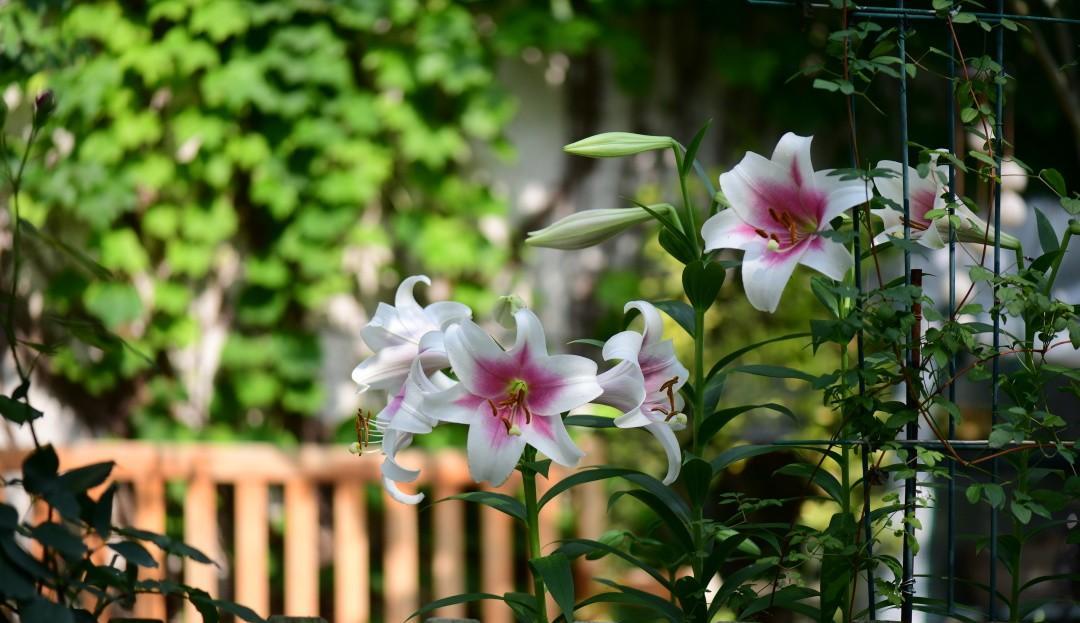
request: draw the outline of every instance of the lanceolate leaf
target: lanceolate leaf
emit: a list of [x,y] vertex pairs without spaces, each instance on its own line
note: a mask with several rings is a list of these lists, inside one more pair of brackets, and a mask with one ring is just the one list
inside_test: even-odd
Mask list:
[[406,621],[408,621],[438,609],[448,606],[484,600],[504,600],[501,596],[489,593],[474,592],[456,595],[435,600],[425,605],[421,608],[410,614]]
[[642,487],[661,499],[678,515],[685,520],[689,519],[690,511],[685,501],[659,480],[641,472],[629,469],[602,466],[591,468],[586,468],[563,479],[551,486],[538,502],[541,508],[563,492],[573,487],[590,482],[612,478],[620,478]]
[[706,418],[699,430],[703,443],[706,443],[725,426],[737,416],[755,409],[765,409],[777,412],[797,421],[795,414],[785,406],[775,403],[743,405],[724,409],[716,412]]
[[603,542],[589,539],[570,539],[563,541],[557,551],[567,556],[573,558],[597,551],[604,552],[619,557],[647,573],[663,586],[670,590],[671,585],[667,577],[654,567],[627,553]]
[[450,500],[461,500],[485,505],[504,513],[520,521],[524,522],[526,518],[526,510],[522,502],[508,495],[495,492],[483,491],[475,491],[456,495],[436,501],[438,503]]
[[540,577],[556,602],[567,621],[572,621],[575,601],[574,590],[574,582],[569,559],[559,552],[547,556],[530,560],[529,564]]
[[618,491],[609,498],[609,509],[623,497],[630,497],[640,501],[654,511],[686,552],[692,552],[694,548],[693,540],[684,519],[677,514],[658,496],[649,491],[638,489],[623,491]]
[[565,418],[564,423],[568,426],[575,426],[591,428],[615,428],[614,418],[610,417],[590,415],[572,415]]
[[693,309],[689,304],[681,301],[663,300],[665,301],[654,301],[652,304],[663,311],[673,319],[692,337],[695,330],[695,317]]
[[807,332],[800,332],[767,339],[738,349],[726,355],[716,362],[710,370],[708,376],[710,377],[716,374],[722,369],[737,359],[745,354],[763,346],[776,342],[809,337],[811,334]]

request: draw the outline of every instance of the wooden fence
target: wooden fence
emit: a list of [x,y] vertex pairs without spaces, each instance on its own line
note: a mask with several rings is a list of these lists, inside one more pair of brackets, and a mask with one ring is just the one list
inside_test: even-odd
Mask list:
[[[232,598],[263,615],[315,616],[320,614],[320,568],[326,563],[332,566],[332,610],[321,614],[336,623],[368,623],[372,613],[372,571],[382,567],[382,621],[400,623],[421,605],[421,578],[430,578],[430,593],[436,598],[466,591],[466,503],[453,501],[428,506],[431,501],[476,488],[469,476],[465,457],[458,452],[421,453],[413,450],[400,455],[404,465],[423,467],[418,485],[429,493],[420,507],[398,504],[383,493],[381,531],[374,533],[365,493],[369,485],[379,483],[379,456],[352,457],[343,446],[306,445],[290,450],[267,444],[157,444],[133,441],[83,443],[58,449],[62,470],[99,461],[116,460],[115,480],[131,485],[130,512],[117,514],[117,521],[164,534],[167,518],[166,486],[173,482],[186,482],[182,511],[183,539],[220,563],[218,567],[186,561],[180,574],[184,582],[217,596],[222,583],[232,582]],[[515,590],[515,570],[520,568],[522,548],[515,538],[512,518],[484,506],[479,512],[478,546],[480,590],[497,594]],[[595,483],[583,486],[542,510],[542,539],[546,552],[560,536],[560,523],[572,525],[571,533],[596,538],[605,524],[605,494]],[[270,561],[271,486],[282,488],[284,612],[271,612]],[[144,594],[137,599],[134,616],[165,620],[182,613],[169,613],[164,597]],[[219,527],[219,486],[233,487],[233,535],[224,535]],[[483,602],[482,617],[485,623],[511,623],[511,612],[502,602]],[[431,512],[431,555],[421,557],[420,512]],[[0,451],[0,471],[18,470],[26,451]],[[163,577],[167,572],[163,554],[152,546],[160,565],[155,569],[141,569],[142,577]],[[331,513],[320,522],[320,491],[328,488]],[[550,481],[541,481],[541,491],[568,472],[553,465]],[[463,616],[464,606],[451,606],[437,613],[444,616]],[[202,620],[189,605],[182,615],[187,622]],[[513,479],[498,490],[513,493],[519,484]],[[222,544],[231,541],[232,556],[226,555]],[[372,550],[382,550],[381,561],[372,559]],[[320,551],[329,551],[328,560],[320,560]]]

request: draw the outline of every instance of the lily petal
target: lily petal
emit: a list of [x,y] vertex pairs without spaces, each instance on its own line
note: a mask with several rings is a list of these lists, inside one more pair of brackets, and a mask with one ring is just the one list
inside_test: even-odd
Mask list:
[[424,413],[440,421],[465,424],[471,424],[477,417],[478,409],[485,405],[484,399],[471,393],[463,384],[458,383],[446,389],[430,393],[424,394],[421,409]]
[[764,245],[758,248],[749,250],[745,253],[742,264],[742,280],[748,300],[755,309],[771,313],[775,311],[784,290],[796,266],[802,258],[808,247],[805,243],[790,250],[773,252],[766,249]]
[[440,329],[444,329],[450,324],[472,318],[472,311],[467,305],[454,301],[438,301],[428,305],[424,310],[425,315],[435,323]]
[[642,347],[643,341],[643,335],[638,332],[628,330],[615,334],[605,342],[602,351],[602,355],[605,360],[624,360],[636,362]]
[[820,224],[823,228],[827,223],[851,208],[870,201],[871,196],[869,183],[861,179],[847,180],[841,180],[839,176],[831,174],[833,169],[819,171],[814,173],[815,185],[825,192],[826,204],[824,213]]
[[351,375],[352,380],[358,384],[360,393],[371,389],[380,389],[395,393],[408,375],[412,362],[416,358],[417,350],[415,345],[409,344],[402,344],[383,348],[356,366]]
[[383,450],[386,456],[381,466],[383,484],[389,495],[398,502],[414,505],[424,500],[424,493],[408,494],[404,493],[397,487],[397,483],[410,483],[415,481],[419,475],[419,470],[413,470],[402,467],[396,461],[396,453],[411,444],[412,438],[411,434],[391,430],[384,433],[383,444]]
[[528,404],[535,413],[550,415],[566,412],[590,402],[602,394],[603,390],[597,382],[597,364],[586,358],[574,355],[556,355],[531,361],[526,368],[526,379],[529,385]]
[[501,485],[509,478],[521,456],[526,443],[523,435],[510,435],[501,421],[494,417],[482,417],[475,420],[469,428],[467,440],[467,457],[471,476],[476,483],[486,481],[495,486]]
[[819,237],[807,243],[807,249],[799,262],[818,271],[835,280],[841,280],[854,264],[852,256],[845,247],[840,244],[824,238]]
[[734,209],[726,209],[719,212],[707,220],[702,227],[702,237],[705,242],[705,250],[725,249],[736,249],[745,250],[760,243],[761,239],[754,227],[746,223]]
[[644,323],[644,329],[642,333],[643,338],[642,343],[646,346],[661,339],[663,332],[663,320],[658,309],[647,301],[635,300],[625,304],[624,309],[624,313],[628,312],[632,309],[636,309],[641,313]]
[[613,367],[600,374],[596,379],[604,392],[594,402],[614,407],[624,413],[636,412],[646,398],[646,393],[643,374],[635,359],[624,359]]
[[541,322],[534,312],[526,308],[522,308],[514,313],[516,328],[516,337],[514,346],[508,352],[511,357],[521,358],[546,357],[548,353],[545,334]]
[[487,398],[497,397],[502,394],[518,368],[509,354],[502,350],[494,340],[477,325],[471,321],[464,321],[448,327],[444,338],[447,353],[451,366],[459,380],[471,393]]
[[666,454],[668,463],[667,472],[663,480],[663,484],[668,485],[672,484],[678,477],[681,470],[681,459],[682,461],[681,448],[677,438],[669,425],[663,422],[649,424],[645,427],[661,444]]
[[811,145],[813,137],[805,137],[789,132],[783,135],[774,150],[771,160],[782,168],[798,186],[808,185],[814,177],[814,172],[811,160]]
[[557,415],[547,416],[536,415],[532,418],[532,422],[521,426],[522,436],[526,443],[534,447],[556,463],[568,467],[576,466],[584,454],[574,443],[568,433],[561,417]]

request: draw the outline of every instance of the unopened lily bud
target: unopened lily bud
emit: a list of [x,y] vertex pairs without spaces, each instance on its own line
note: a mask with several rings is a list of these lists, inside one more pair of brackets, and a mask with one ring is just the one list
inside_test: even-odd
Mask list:
[[508,435],[513,437],[517,437],[522,435],[522,431],[520,427],[516,424],[515,424],[510,427],[508,431]]
[[516,295],[505,295],[498,298],[494,306],[493,315],[496,321],[502,326],[506,328],[512,328],[516,326],[514,315],[520,310],[528,307],[524,300],[520,297]]
[[[633,226],[654,218],[650,212],[640,207],[586,210],[569,215],[543,229],[529,233],[526,241],[527,245],[567,250],[580,249],[599,244]],[[670,214],[675,210],[668,203],[648,207],[655,213]]]
[[46,89],[37,95],[34,102],[34,123],[38,125],[44,124],[55,109],[55,98],[52,90]]
[[610,132],[596,135],[580,140],[563,148],[565,152],[581,156],[596,158],[618,157],[632,155],[648,151],[672,148],[675,143],[672,138],[664,136],[657,136],[620,132]]
[[[955,209],[956,216],[960,217],[960,224],[955,229],[956,239],[961,242],[981,244],[993,244],[995,239],[995,229],[977,216],[965,206],[960,206]],[[1022,245],[1019,239],[1004,232],[1000,232],[1000,243],[1002,248],[1010,250],[1020,250]],[[948,236],[948,220],[943,218],[938,220],[938,231],[944,236]]]

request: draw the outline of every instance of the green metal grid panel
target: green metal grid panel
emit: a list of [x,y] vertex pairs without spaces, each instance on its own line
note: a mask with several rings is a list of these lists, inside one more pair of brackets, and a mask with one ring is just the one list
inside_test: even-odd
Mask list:
[[[898,50],[901,61],[898,80],[900,148],[903,191],[904,239],[911,241],[908,167],[910,154],[906,63],[907,23],[915,21],[945,21],[934,9],[906,7],[904,0],[896,0],[895,6],[848,4],[848,19],[870,18],[897,21]],[[946,607],[949,614],[956,614],[956,461],[948,457],[949,480],[946,497],[946,577]],[[911,623],[916,596],[914,589],[914,553],[906,537],[903,544],[901,622]],[[1004,9],[1004,0],[996,0],[996,11],[973,13],[980,20],[996,24],[1003,20],[1080,25],[1080,19],[1037,15],[1008,14]],[[994,185],[993,208],[994,230],[993,271],[995,278],[1001,274],[1001,183]],[[919,440],[919,424],[916,420],[907,424],[902,445],[908,449],[908,466],[917,467],[915,447],[943,448],[941,441]],[[1000,177],[1003,143],[1003,83],[997,82],[994,139],[996,170]],[[947,64],[950,90],[948,99],[948,150],[955,154],[955,102],[951,88],[957,77],[955,56],[951,51]],[[800,0],[747,0],[749,4],[770,7],[800,8],[807,14],[813,10],[837,10],[830,4]],[[851,445],[861,447],[861,469],[864,479],[869,472],[868,451],[873,449],[868,442],[860,440],[796,440],[790,445]],[[997,582],[998,512],[991,509],[989,535],[989,587],[995,587]],[[948,292],[949,310],[956,308],[956,233],[950,220],[948,249],[949,265]],[[949,446],[968,451],[989,449],[989,440],[973,441],[953,440],[956,422],[948,415]],[[992,360],[991,426],[996,422],[999,406],[1000,357]],[[917,491],[917,472],[904,482],[905,514],[914,513]],[[994,58],[1005,75],[1004,28],[996,28],[994,34]],[[866,581],[869,619],[877,617],[873,569],[868,569]],[[918,271],[912,272],[910,245],[905,245],[903,251],[906,284],[922,279]],[[987,619],[992,622],[998,618],[998,595],[990,589]],[[863,513],[868,558],[873,553],[870,513]],[[993,314],[993,349],[1000,351],[1001,326],[999,314]],[[862,330],[856,334],[857,364],[861,371],[865,366]],[[860,294],[865,291],[861,262],[855,261],[855,284]],[[956,168],[950,163],[948,167],[950,192],[955,194]],[[904,347],[909,364],[918,356],[910,340]],[[998,460],[991,459],[991,483],[999,480]],[[855,236],[853,253],[856,258],[862,257],[860,236]],[[859,231],[860,210],[853,212],[853,230]],[[950,383],[947,390],[949,401],[955,401],[955,384]],[[864,504],[870,506],[869,487],[863,486]],[[950,377],[956,373],[955,356],[948,365]],[[910,535],[915,529],[910,523],[905,523],[905,532]],[[865,392],[865,381],[860,375],[859,392]],[[848,106],[854,106],[854,95],[848,95]],[[951,39],[942,49],[953,50]],[[853,167],[860,166],[852,152]],[[995,284],[994,299],[999,299]]]

